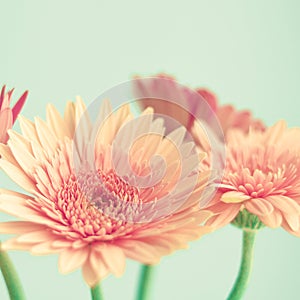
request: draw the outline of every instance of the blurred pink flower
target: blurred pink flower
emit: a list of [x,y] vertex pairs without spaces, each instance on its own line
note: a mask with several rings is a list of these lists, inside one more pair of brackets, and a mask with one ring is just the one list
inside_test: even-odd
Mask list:
[[263,132],[260,130],[252,130],[248,133],[233,129],[228,131],[227,138],[227,161],[224,178],[217,197],[208,205],[207,209],[211,210],[215,215],[208,220],[207,224],[214,227],[218,227],[223,226],[233,221],[239,212],[244,209],[255,215],[267,226],[273,228],[281,226],[289,232],[300,236],[300,128],[294,128],[288,129],[284,121],[280,121]]
[[[38,118],[33,122],[20,117],[21,135],[11,131],[8,145],[0,145],[0,167],[31,196],[6,190],[0,190],[0,210],[23,220],[0,224],[0,233],[18,235],[2,244],[4,249],[14,249],[27,250],[34,254],[59,253],[59,268],[61,272],[66,273],[82,267],[83,277],[89,286],[94,286],[109,273],[119,276],[123,273],[126,257],[133,259],[145,264],[156,264],[162,256],[187,246],[187,243],[211,231],[210,227],[200,226],[211,216],[211,212],[199,210],[199,200],[203,191],[207,185],[210,172],[196,169],[193,160],[197,157],[204,158],[204,153],[193,153],[193,147],[183,141],[183,127],[170,134],[169,139],[176,140],[177,146],[176,150],[164,135],[163,123],[153,120],[152,110],[148,109],[142,114],[145,118],[137,125],[126,127],[127,122],[134,119],[127,105],[110,115],[101,128],[96,137],[93,162],[97,172],[97,177],[88,178],[88,184],[93,185],[98,180],[97,190],[88,191],[89,187],[80,184],[80,175],[75,172],[76,157],[80,157],[79,149],[83,149],[89,145],[88,137],[93,129],[84,113],[87,109],[79,98],[76,103],[68,103],[63,118],[52,105],[47,108],[47,123]],[[185,203],[167,216],[147,221],[149,211],[138,211],[140,218],[146,217],[145,222],[132,222],[127,216],[135,213],[133,209],[153,202],[149,209],[153,216],[158,213],[156,203],[168,196],[177,184],[177,192],[173,193],[171,201],[163,201],[162,205],[168,208],[172,203],[180,200],[190,189],[194,177],[196,184]],[[163,156],[167,164],[165,175],[161,182],[149,187],[140,188],[131,183],[138,176],[147,176],[151,164],[154,172],[151,181],[160,174],[161,165],[150,159],[155,154]],[[116,173],[115,168],[126,170],[127,154],[136,175],[132,174],[127,178]],[[106,101],[101,107],[100,115],[106,115],[112,110]],[[127,146],[138,133],[142,133],[142,138],[137,140],[128,153]],[[117,146],[116,166],[112,162],[112,147]],[[76,142],[73,138],[78,128],[83,130],[83,134]],[[178,152],[182,152],[183,159],[182,166],[177,156]],[[162,134],[146,134],[154,130]],[[114,143],[118,135],[120,140]]]
[[219,105],[217,97],[210,91],[206,89],[197,89],[197,91],[208,103],[216,114],[217,117],[226,136],[228,130],[234,128],[242,130],[244,132],[248,132],[250,127],[254,129],[260,130],[264,130],[265,126],[261,120],[255,119],[252,116],[251,112],[247,110],[238,111],[233,106],[228,104],[226,105]]
[[[190,130],[194,131],[192,135],[197,135],[197,131],[192,130],[194,123],[194,116],[200,115],[196,112],[207,109],[199,102],[199,98],[186,87],[178,85],[173,77],[165,74],[159,74],[152,79],[146,82],[142,81],[137,81],[134,87],[135,96],[145,98],[140,102],[142,108],[153,107],[155,113],[167,115],[177,120],[190,131]],[[224,132],[225,136],[229,128],[238,128],[247,133],[250,127],[262,130],[265,128],[264,124],[259,120],[253,118],[249,110],[238,111],[231,105],[219,105],[217,97],[210,91],[204,88],[200,88],[195,91],[203,97],[210,106],[212,110],[216,115]],[[188,108],[188,112],[173,103],[155,99],[153,99],[153,95],[158,92],[161,98],[166,100],[170,99],[174,101],[175,99],[178,104]],[[209,121],[209,116],[210,112],[207,112],[207,117],[205,121]]]
[[11,129],[26,100],[29,91],[25,91],[18,101],[16,103],[13,108],[10,108],[10,104],[12,96],[14,89],[11,90],[6,93],[5,91],[6,87],[5,84],[2,88],[0,95],[0,142],[2,143],[6,143],[8,139],[7,129]]

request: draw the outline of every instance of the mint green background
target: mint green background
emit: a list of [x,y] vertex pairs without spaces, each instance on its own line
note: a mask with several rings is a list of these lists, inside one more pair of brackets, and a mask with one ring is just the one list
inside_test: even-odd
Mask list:
[[[66,101],[80,94],[88,104],[104,90],[130,78],[135,74],[150,75],[163,71],[175,75],[180,82],[194,86],[207,86],[216,92],[223,103],[233,102],[238,108],[250,108],[256,116],[271,124],[281,118],[286,119],[291,126],[299,125],[299,108],[300,49],[299,36],[300,18],[298,1],[179,1],[82,1],[0,1],[0,84],[5,83],[10,87],[17,87],[15,95],[19,95],[25,89],[30,89],[30,97],[22,114],[31,118],[35,115],[45,116],[45,103],[52,102],[62,111]],[[229,226],[192,244],[190,249],[163,259],[157,270],[151,299],[162,300],[225,299],[236,275],[239,262],[241,232]],[[300,240],[280,230],[265,229],[258,235],[253,276],[245,298],[250,300],[285,299],[300,299]],[[12,257],[24,283],[29,300],[66,299],[89,299],[89,292],[82,280],[79,272],[66,276],[60,275],[57,270],[57,260],[56,256],[34,257],[26,253],[12,252]],[[106,299],[132,299],[138,272],[138,264],[129,261],[124,277],[120,279],[110,277],[103,282]],[[15,187],[2,173],[0,177],[1,186]],[[4,284],[0,279],[0,299],[8,299]],[[1,215],[1,220],[6,220],[7,216]]]

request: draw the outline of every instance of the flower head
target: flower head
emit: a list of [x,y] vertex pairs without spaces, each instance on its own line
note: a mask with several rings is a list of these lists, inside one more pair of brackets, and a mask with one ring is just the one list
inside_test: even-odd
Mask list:
[[263,131],[265,128],[265,126],[261,120],[255,119],[252,116],[251,112],[247,110],[238,111],[233,106],[229,104],[223,105],[219,105],[218,100],[215,94],[210,91],[206,89],[201,88],[196,90],[208,103],[216,114],[217,117],[220,123],[224,133],[227,134],[228,130],[235,128],[247,133],[250,128]]
[[252,214],[257,216],[264,225],[274,228],[281,226],[289,232],[298,235],[300,234],[300,128],[296,128],[288,129],[284,121],[280,121],[273,126],[269,128],[264,132],[260,130],[252,130],[248,133],[244,133],[239,130],[232,130],[228,132],[227,139],[227,163],[223,180],[218,196],[209,204],[208,209],[214,212],[215,216],[208,220],[207,224],[217,227],[225,225],[233,221],[241,210],[245,209]]
[[[184,129],[179,128],[165,136],[162,120],[153,118],[152,112],[148,108],[136,122],[127,105],[112,113],[108,102],[102,104],[99,115],[104,116],[100,127],[95,129],[91,124],[82,101],[78,99],[76,103],[68,103],[63,118],[52,105],[47,108],[47,123],[38,118],[33,123],[24,118],[20,118],[21,135],[11,131],[8,145],[1,145],[0,150],[1,156],[0,167],[31,196],[10,191],[2,190],[0,194],[0,211],[19,217],[23,221],[0,223],[0,232],[17,235],[3,244],[4,249],[18,249],[27,250],[34,254],[44,254],[59,253],[59,268],[61,272],[66,273],[81,267],[85,281],[92,287],[109,273],[121,275],[123,271],[126,257],[148,264],[157,263],[161,257],[186,246],[188,242],[210,231],[208,226],[199,226],[211,216],[211,212],[199,210],[199,199],[210,177],[210,171],[201,171],[197,162],[201,162],[204,154],[197,152],[193,144],[184,142]],[[92,149],[92,158],[85,153],[90,153],[91,137],[95,137]],[[155,158],[156,155],[163,157],[164,161]]]
[[29,91],[25,91],[18,101],[16,103],[13,108],[10,108],[10,104],[12,96],[14,89],[11,90],[6,93],[5,91],[6,87],[4,84],[0,93],[0,142],[2,143],[6,143],[8,139],[8,135],[7,133],[8,129],[10,129],[14,123],[26,100]]
[[[194,116],[200,114],[197,112],[208,109],[201,103],[199,103],[199,97],[189,89],[182,86],[178,85],[173,77],[165,74],[159,74],[150,81],[137,81],[134,89],[137,96],[141,96],[144,98],[141,103],[142,108],[152,107],[156,113],[164,114],[176,119],[189,130],[193,130],[196,137],[199,133],[192,129],[194,124]],[[249,110],[238,111],[231,105],[219,105],[216,95],[207,89],[199,88],[195,91],[207,102],[219,121],[225,135],[229,129],[236,128],[248,133],[250,127],[255,129],[264,130],[265,126],[260,120],[255,119],[254,120]],[[171,102],[160,101],[162,99],[177,99],[178,104],[188,108],[187,112],[181,107]],[[161,96],[157,99],[153,99],[153,94],[157,93]],[[205,119],[209,120],[210,111],[207,111]]]

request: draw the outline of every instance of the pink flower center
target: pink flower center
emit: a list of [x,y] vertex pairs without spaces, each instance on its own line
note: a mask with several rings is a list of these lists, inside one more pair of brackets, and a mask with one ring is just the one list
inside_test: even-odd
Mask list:
[[119,177],[111,170],[105,174],[98,170],[97,174],[82,174],[76,179],[75,175],[71,176],[64,184],[58,192],[56,204],[58,209],[62,214],[64,219],[75,232],[80,233],[83,237],[96,236],[106,240],[111,239],[115,236],[121,236],[132,230],[135,225],[128,223],[128,219],[138,212],[141,204],[138,189],[129,185],[126,181]]
[[102,192],[108,191],[112,195],[110,196],[115,197],[123,201],[130,202],[139,202],[139,198],[140,198],[139,192],[137,188],[129,185],[126,181],[116,175],[114,171],[110,170],[107,174],[104,173],[100,170],[98,170],[98,175],[103,184],[102,188]]
[[297,180],[298,176],[297,175],[298,170],[296,165],[292,164],[288,166],[283,165],[275,170],[264,170],[256,169],[251,171],[247,168],[243,168],[238,172],[230,172],[225,180],[225,184],[232,186],[239,191],[253,198],[265,197],[271,195],[279,194],[288,196],[291,186],[293,186],[293,191],[299,191],[299,184]]

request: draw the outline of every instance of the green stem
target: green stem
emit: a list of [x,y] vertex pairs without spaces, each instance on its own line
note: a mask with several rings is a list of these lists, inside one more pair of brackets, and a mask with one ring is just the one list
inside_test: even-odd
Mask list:
[[252,269],[253,258],[254,248],[254,243],[255,239],[256,231],[247,230],[243,230],[243,239],[242,258],[239,273],[234,285],[227,300],[238,300],[242,299],[242,297],[247,287],[250,277]]
[[136,300],[148,300],[149,294],[149,288],[151,281],[153,270],[153,266],[147,265],[143,265],[141,269],[139,284]]
[[100,283],[98,283],[95,287],[91,288],[91,296],[92,300],[102,300],[104,299],[101,288]]
[[100,283],[98,283],[95,287],[91,288],[91,296],[92,300],[102,300],[104,299],[101,288]]
[[25,297],[22,286],[16,271],[13,264],[8,255],[5,251],[1,250],[1,242],[0,244],[0,266],[7,288],[9,295],[11,300],[25,300]]

